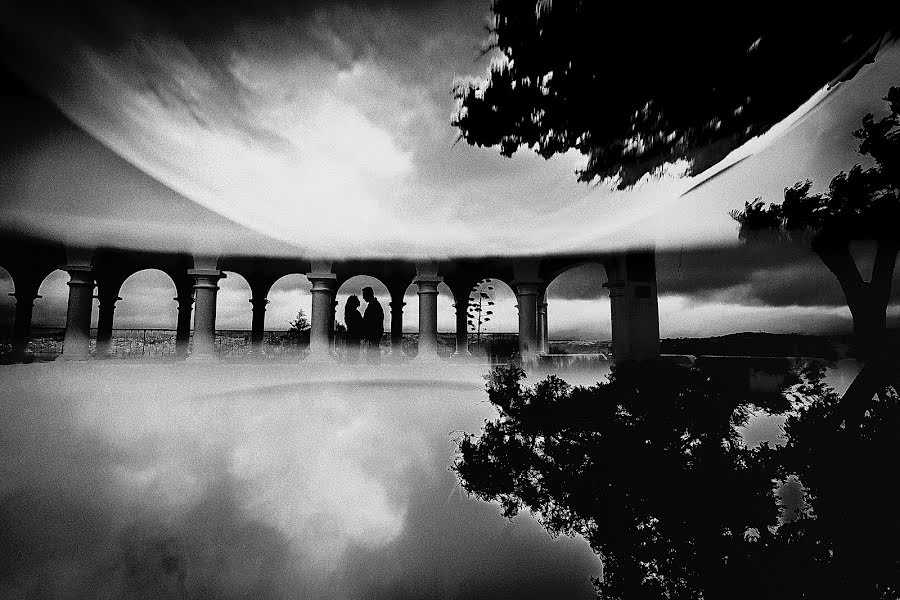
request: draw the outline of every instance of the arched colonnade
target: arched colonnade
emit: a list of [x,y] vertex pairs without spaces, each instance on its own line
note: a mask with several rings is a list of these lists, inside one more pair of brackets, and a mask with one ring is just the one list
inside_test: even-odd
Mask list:
[[642,359],[659,355],[659,327],[654,253],[646,251],[594,256],[464,259],[439,261],[375,260],[345,260],[339,261],[237,256],[194,256],[184,253],[141,252],[32,245],[25,251],[11,252],[8,246],[0,256],[0,263],[13,278],[16,304],[12,353],[24,356],[31,326],[32,308],[42,280],[58,267],[68,272],[68,299],[63,360],[82,360],[90,357],[91,314],[95,296],[99,303],[95,355],[104,355],[110,346],[116,305],[123,282],[132,274],[145,269],[157,269],[169,275],[176,289],[177,317],[176,352],[193,360],[214,360],[217,291],[226,271],[240,274],[251,285],[251,352],[262,352],[268,291],[279,278],[296,273],[305,275],[311,284],[310,360],[331,360],[338,288],[352,276],[367,275],[382,281],[390,293],[391,353],[401,354],[404,296],[410,283],[414,284],[419,298],[419,361],[438,359],[437,315],[438,284],[445,283],[453,293],[456,316],[456,357],[468,355],[467,306],[470,292],[481,279],[490,278],[506,282],[515,293],[518,312],[519,353],[524,362],[549,352],[546,287],[561,273],[586,262],[600,262],[606,270],[611,312],[613,356],[616,360]]

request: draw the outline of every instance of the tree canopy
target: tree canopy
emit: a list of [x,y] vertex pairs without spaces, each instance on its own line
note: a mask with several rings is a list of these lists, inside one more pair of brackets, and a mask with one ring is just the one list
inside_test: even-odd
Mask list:
[[870,113],[864,117],[862,127],[852,134],[860,140],[859,153],[872,159],[875,163],[867,169],[858,164],[847,172],[841,172],[831,180],[827,193],[811,194],[812,182],[808,180],[785,189],[783,203],[766,205],[760,198],[745,203],[744,210],[732,214],[741,225],[740,237],[748,240],[767,232],[795,240],[808,238],[814,250],[821,254],[854,240],[900,240],[900,151],[900,88],[892,87],[885,98],[889,111],[883,118],[877,119]]
[[588,158],[585,168],[578,172],[579,180],[612,179],[623,189],[679,160],[689,161],[692,175],[704,171],[748,139],[767,131],[828,83],[850,77],[897,33],[890,19],[854,20],[835,10],[827,23],[812,23],[763,10],[741,12],[734,19],[678,7],[669,13],[641,5],[612,8],[606,3],[576,0],[493,0],[489,48],[498,50],[503,58],[492,66],[486,82],[468,81],[453,90],[460,107],[453,121],[468,144],[497,147],[507,157],[525,145],[547,158],[574,148]]

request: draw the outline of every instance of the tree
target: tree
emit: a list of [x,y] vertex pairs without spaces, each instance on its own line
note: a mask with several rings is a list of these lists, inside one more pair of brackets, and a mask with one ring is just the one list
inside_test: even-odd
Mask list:
[[[454,467],[466,492],[498,504],[509,519],[523,509],[531,510],[551,534],[582,534],[603,562],[603,580],[594,581],[602,598],[897,598],[900,587],[899,515],[900,489],[892,475],[900,469],[898,438],[900,403],[897,394],[883,396],[857,432],[832,426],[838,396],[823,383],[821,366],[805,367],[801,380],[787,380],[789,394],[758,397],[735,388],[732,375],[686,368],[664,361],[617,365],[608,381],[589,388],[570,386],[553,375],[531,387],[522,385],[523,370],[511,366],[496,368],[488,378],[488,397],[500,415],[485,424],[480,436],[463,435]],[[737,429],[746,423],[752,405],[773,415],[788,411],[786,446],[748,448],[741,443]],[[801,493],[802,502],[787,500],[787,481]]]
[[287,340],[296,344],[309,343],[311,325],[303,310],[299,309],[296,318],[290,321],[290,327],[284,336]]
[[[785,189],[783,203],[767,205],[759,198],[745,204],[744,210],[731,213],[741,226],[739,236],[751,243],[780,239],[807,243],[840,283],[853,319],[855,355],[868,363],[845,397],[845,407],[858,413],[865,410],[865,403],[888,384],[900,390],[898,350],[888,339],[886,317],[900,241],[900,88],[892,87],[885,98],[890,113],[877,121],[871,113],[864,117],[862,127],[853,133],[860,141],[859,153],[874,160],[873,166],[864,168],[858,164],[848,172],[842,172],[832,179],[827,193],[811,194],[812,181],[806,181]],[[863,279],[850,251],[850,243],[856,240],[875,240],[876,252],[870,281]]]
[[470,293],[467,310],[467,324],[476,334],[478,343],[480,343],[480,336],[485,323],[489,322],[494,312],[487,307],[495,305],[489,293],[495,289],[489,284],[493,281],[489,278],[480,280]]
[[453,89],[460,108],[452,121],[468,144],[497,147],[505,157],[526,145],[545,158],[574,149],[587,157],[587,165],[577,173],[580,181],[613,179],[622,189],[680,159],[691,162],[690,174],[700,173],[747,140],[762,133],[787,116],[829,82],[849,78],[895,35],[893,18],[854,19],[839,11],[802,34],[797,23],[787,11],[776,15],[746,8],[735,18],[723,21],[718,11],[711,15],[679,5],[669,13],[654,7],[654,19],[649,19],[644,4],[614,8],[606,3],[575,0],[493,0],[494,17],[486,50],[498,50],[502,58],[492,66],[487,81],[467,81]]
[[744,558],[769,537],[769,526],[777,525],[778,511],[768,446],[751,449],[742,446],[737,428],[746,422],[749,409],[721,378],[663,361],[617,366],[607,382],[588,388],[570,386],[553,375],[531,388],[521,385],[524,372],[516,366],[498,367],[488,378],[487,393],[500,418],[486,422],[480,437],[463,436],[454,468],[465,490],[481,499],[499,501],[504,515],[510,518],[523,508],[533,511],[550,533],[582,534],[603,562],[603,582],[595,582],[605,598],[657,597],[664,598],[735,597],[726,591],[729,583],[747,576]]

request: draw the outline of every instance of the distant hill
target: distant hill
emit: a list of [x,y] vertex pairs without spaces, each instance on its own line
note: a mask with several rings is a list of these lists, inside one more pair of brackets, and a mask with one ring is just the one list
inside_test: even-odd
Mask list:
[[745,332],[716,337],[702,338],[661,339],[661,353],[667,354],[750,356],[798,356],[815,357],[831,360],[838,360],[846,357],[849,348],[850,334],[825,336],[792,334],[776,334],[760,332]]

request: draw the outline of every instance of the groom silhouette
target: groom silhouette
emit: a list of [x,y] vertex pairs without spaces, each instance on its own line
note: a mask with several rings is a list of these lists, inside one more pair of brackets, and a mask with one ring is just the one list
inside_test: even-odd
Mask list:
[[384,318],[384,312],[371,287],[365,287],[363,290],[363,299],[368,303],[363,316],[363,326],[366,339],[368,343],[366,354],[368,363],[378,363],[381,357],[380,342],[384,332],[383,322]]

